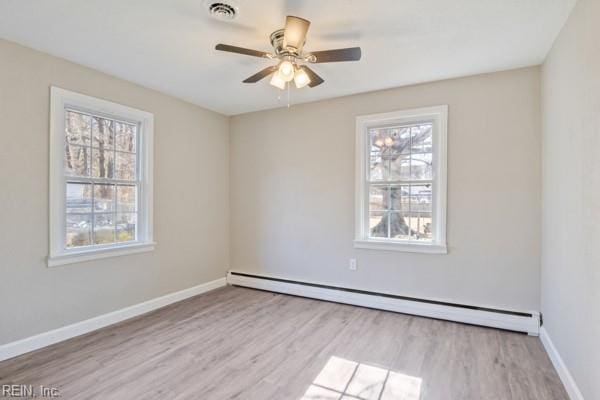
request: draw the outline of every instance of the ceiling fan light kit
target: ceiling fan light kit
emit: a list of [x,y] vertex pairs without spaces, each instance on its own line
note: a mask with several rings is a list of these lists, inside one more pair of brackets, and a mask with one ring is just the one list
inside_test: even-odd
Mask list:
[[311,52],[305,53],[303,49],[305,43],[310,21],[299,17],[287,16],[285,28],[274,31],[270,36],[273,53],[269,53],[261,51],[223,44],[217,44],[215,48],[217,50],[257,57],[279,60],[279,64],[264,69],[244,80],[243,83],[255,83],[272,74],[270,84],[279,89],[284,90],[292,80],[298,89],[305,87],[316,87],[325,81],[306,64],[349,61],[358,61],[361,57],[361,48],[357,47]]

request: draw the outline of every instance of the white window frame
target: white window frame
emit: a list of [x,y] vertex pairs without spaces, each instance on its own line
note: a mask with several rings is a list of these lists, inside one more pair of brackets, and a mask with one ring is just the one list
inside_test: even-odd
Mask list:
[[[355,220],[355,234],[354,247],[361,249],[384,250],[439,254],[447,254],[446,235],[447,170],[447,129],[448,105],[430,107],[361,116],[356,117],[356,145]],[[433,237],[430,243],[402,240],[370,238],[368,215],[369,197],[367,181],[368,173],[368,132],[369,128],[393,124],[407,124],[421,122],[433,122],[433,130],[432,134],[433,144],[433,170],[432,229]]]
[[[156,243],[153,240],[153,134],[154,118],[153,114],[115,103],[52,86],[51,91],[50,118],[50,144],[49,227],[49,250],[48,263],[49,267],[110,257],[152,251]],[[137,239],[133,242],[87,246],[83,248],[66,248],[65,240],[66,234],[66,177],[64,171],[64,157],[66,141],[65,128],[65,109],[91,113],[109,118],[132,122],[138,125],[138,171],[139,199],[138,204]]]

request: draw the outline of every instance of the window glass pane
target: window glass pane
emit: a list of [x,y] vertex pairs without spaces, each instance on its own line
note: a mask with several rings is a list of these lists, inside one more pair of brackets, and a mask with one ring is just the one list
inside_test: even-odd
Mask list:
[[117,191],[117,211],[122,212],[133,212],[137,211],[137,195],[136,197],[137,189],[135,186],[123,185],[117,185],[116,189]]
[[404,154],[408,154],[410,151],[410,128],[406,127],[399,128],[395,128],[391,130],[391,135],[394,140],[394,147],[397,153]]
[[401,185],[399,186],[392,186],[390,189],[391,205],[391,209],[394,210],[409,211],[409,201],[410,187],[407,185]]
[[410,218],[407,213],[401,212],[391,212],[389,217],[390,229],[390,238],[394,239],[398,239],[405,240],[409,239],[409,230]]
[[115,178],[121,180],[129,180],[134,181],[136,178],[136,155],[134,154],[120,152],[116,152],[116,174]]
[[379,153],[385,146],[384,140],[386,136],[378,127],[374,129],[369,129],[368,132],[369,141],[369,145],[371,149],[371,152],[375,152]]
[[66,213],[90,213],[92,210],[92,184],[68,183],[66,185]]
[[114,218],[114,214],[110,213],[104,214],[94,214],[94,244],[105,244],[114,242],[115,231]]
[[412,127],[411,130],[412,141],[411,148],[413,153],[432,152],[432,124],[430,123],[428,124],[424,124]]
[[410,211],[415,212],[432,212],[432,187],[429,183],[428,185],[411,185],[410,190]]
[[369,227],[370,237],[388,238],[388,234],[387,213],[385,212],[369,212]]
[[431,212],[411,212],[410,217],[411,240],[426,241],[432,241],[432,216]]
[[136,240],[137,214],[133,213],[117,213],[116,228],[116,238],[117,242],[121,242],[132,241]]
[[418,154],[413,154],[411,160],[411,167],[410,180],[433,180],[432,171],[432,153],[420,153]]
[[376,148],[380,151],[385,149],[396,154],[406,154],[410,153],[410,127],[383,127],[381,128],[373,128],[369,130],[370,144],[372,148]]
[[66,110],[65,115],[66,143],[85,146],[89,146],[91,138],[91,116],[72,111]]
[[389,188],[384,186],[371,186],[369,193],[369,210],[388,210],[388,202]]
[[370,129],[369,132],[370,158],[370,177],[371,181],[389,180],[390,162],[394,153],[393,146],[393,140],[384,129]]
[[390,180],[410,180],[410,174],[411,156],[402,154],[403,155],[396,155],[391,161],[391,173]]
[[112,179],[114,175],[114,155],[113,150],[102,150],[94,148],[92,150],[92,176],[98,178],[105,178]]
[[91,215],[87,214],[66,214],[66,239],[65,244],[67,248],[70,248],[82,246],[86,246],[91,244]]
[[[370,161],[369,176],[370,181],[380,181],[387,180],[387,175],[388,177],[387,171],[389,170],[389,166],[386,168],[384,161],[379,153],[371,153],[370,157]],[[389,165],[389,160],[386,160],[386,163]]]
[[385,147],[382,139],[379,138],[378,130],[371,129],[369,132],[369,176],[371,181],[380,181],[388,178],[386,174],[384,178],[384,161],[382,157]]
[[[369,130],[370,168],[370,180],[375,181],[398,180],[401,172],[400,167],[405,164],[400,160],[407,160],[410,152],[410,129],[405,127],[394,127],[392,128],[375,128]],[[409,169],[404,173],[409,176]],[[400,155],[405,153],[405,157]]]
[[114,147],[114,128],[113,121],[99,117],[92,117],[92,146],[98,148],[102,150],[112,150]]
[[85,147],[70,144],[66,144],[64,162],[65,173],[67,176],[88,177],[90,173],[90,149]]
[[114,185],[110,185],[94,184],[94,212],[110,212],[114,210],[114,206],[115,190]]
[[136,146],[137,126],[135,125],[118,122],[115,122],[115,129],[116,141],[115,139],[116,150],[120,151],[131,152],[136,152]]

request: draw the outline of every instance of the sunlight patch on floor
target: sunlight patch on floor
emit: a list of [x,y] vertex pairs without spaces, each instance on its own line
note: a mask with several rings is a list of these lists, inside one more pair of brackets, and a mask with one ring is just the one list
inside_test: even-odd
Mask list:
[[306,391],[300,400],[420,400],[421,390],[422,379],[386,369],[366,364],[355,362],[338,357],[332,356]]

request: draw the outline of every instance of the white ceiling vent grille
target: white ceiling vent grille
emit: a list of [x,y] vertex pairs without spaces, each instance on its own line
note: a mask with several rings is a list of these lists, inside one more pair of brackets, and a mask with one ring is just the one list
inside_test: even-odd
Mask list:
[[228,21],[232,20],[236,18],[238,14],[238,7],[231,2],[220,2],[208,1],[207,3],[209,15],[214,18],[223,21]]

